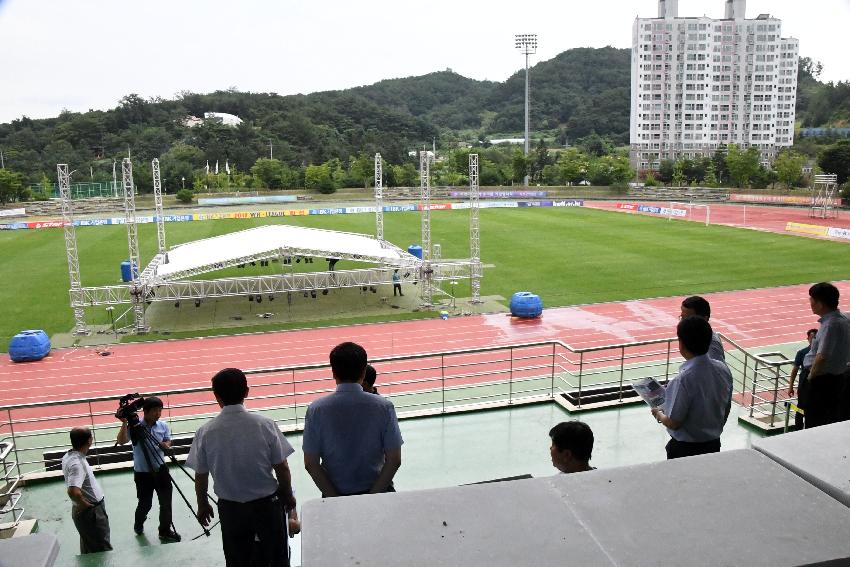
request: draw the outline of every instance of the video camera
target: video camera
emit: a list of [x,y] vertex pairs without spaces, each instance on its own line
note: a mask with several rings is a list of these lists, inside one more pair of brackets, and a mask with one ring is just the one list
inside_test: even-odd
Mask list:
[[139,424],[139,419],[137,412],[143,408],[145,398],[136,393],[131,393],[124,396],[119,399],[119,407],[114,416],[119,419],[126,419],[130,428]]

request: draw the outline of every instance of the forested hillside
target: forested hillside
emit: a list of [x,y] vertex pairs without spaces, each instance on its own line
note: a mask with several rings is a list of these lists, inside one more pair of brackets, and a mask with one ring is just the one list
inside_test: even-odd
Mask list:
[[[416,165],[407,152],[435,142],[439,148],[453,147],[457,141],[486,145],[490,138],[521,135],[523,124],[524,74],[521,70],[503,82],[475,81],[448,70],[420,76],[387,80],[369,86],[304,95],[282,96],[272,93],[248,93],[231,90],[204,94],[185,92],[173,100],[147,100],[130,93],[114,109],[81,113],[63,112],[56,118],[36,120],[25,117],[0,126],[0,146],[7,171],[16,174],[18,186],[55,180],[55,164],[68,163],[77,172],[75,180],[111,181],[113,161],[132,153],[139,187],[150,187],[150,159],[162,158],[165,183],[173,189],[182,178],[197,189],[211,186],[204,165],[228,164],[234,174],[223,181],[239,188],[254,181],[237,178],[251,170],[255,179],[276,179],[272,186],[310,186],[310,164],[326,166],[324,171],[312,171],[314,187],[368,181],[367,162],[379,151],[389,163],[400,167],[395,183],[409,182]],[[531,119],[534,138],[544,137],[559,144],[575,143],[595,133],[614,146],[628,143],[629,119],[630,53],[629,49],[572,49],[531,68]],[[819,64],[804,58],[800,73],[798,119],[804,126],[847,125],[850,121],[850,83],[825,84],[818,81]],[[206,111],[236,114],[244,123],[234,128],[210,120],[191,128],[184,124],[188,116],[202,117]],[[510,174],[504,173],[493,181],[510,182]],[[262,161],[273,154],[273,164]],[[261,171],[252,171],[260,159]]]

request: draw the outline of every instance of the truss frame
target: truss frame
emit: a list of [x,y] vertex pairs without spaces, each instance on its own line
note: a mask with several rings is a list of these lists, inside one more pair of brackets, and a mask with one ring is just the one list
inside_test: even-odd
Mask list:
[[[166,255],[166,244],[164,220],[162,190],[159,160],[155,157],[151,163],[152,171],[156,221],[157,229],[157,236],[158,250],[159,254]],[[167,264],[167,255],[165,262]]]
[[420,181],[421,203],[421,241],[423,265],[422,270],[422,285],[420,289],[421,306],[427,308],[433,305],[431,278],[433,271],[430,265],[432,255],[431,236],[431,202],[430,157],[428,151],[420,151]]
[[[79,263],[77,242],[73,214],[73,206],[70,188],[70,174],[67,164],[57,164],[57,174],[60,196],[64,238],[70,285],[69,294],[72,305],[79,300],[82,287]],[[74,317],[74,334],[78,336],[90,335],[90,331],[85,322],[85,313],[82,307],[73,307]]]
[[383,245],[384,241],[383,197],[383,184],[382,161],[381,154],[376,152],[374,159],[374,188],[376,211],[376,237]]
[[480,199],[479,154],[469,154],[469,227],[470,259],[471,265],[470,276],[471,304],[481,304],[480,292],[482,273],[482,267],[480,257]]
[[[131,285],[135,288],[140,288],[140,273],[141,269],[135,209],[135,190],[132,169],[132,163],[130,158],[123,158],[122,163],[122,177],[124,197],[125,221],[127,228],[129,258],[130,264]],[[143,293],[134,293],[132,297],[134,316],[134,325],[136,332],[142,334],[147,332],[144,317],[144,308]]]

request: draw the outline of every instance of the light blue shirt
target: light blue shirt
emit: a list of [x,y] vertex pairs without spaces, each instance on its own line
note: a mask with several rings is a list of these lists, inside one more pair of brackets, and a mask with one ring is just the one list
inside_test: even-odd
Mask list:
[[713,359],[718,361],[725,362],[725,352],[721,341],[717,333],[713,333],[711,343],[709,347],[708,356]]
[[667,429],[670,436],[679,441],[696,443],[719,439],[730,412],[733,384],[732,375],[726,364],[713,359],[706,355],[700,355],[683,363],[677,376],[670,381],[666,388],[664,412],[669,418],[682,424],[678,430]]
[[821,371],[824,374],[840,375],[847,371],[847,364],[850,359],[850,319],[842,312],[835,310],[824,315],[819,319],[820,327],[814,341],[810,352],[814,353],[813,358],[821,354],[825,359]]
[[171,435],[170,430],[166,423],[160,420],[156,421],[153,426],[148,426],[146,422],[142,420],[141,425],[150,435],[152,439],[144,434],[133,446],[133,452],[134,470],[137,472],[151,472],[151,468],[148,465],[148,461],[143,451],[142,444],[147,449],[147,453],[154,470],[158,470],[160,466],[166,462],[165,455],[159,444],[162,442],[171,440]]
[[278,490],[278,481],[273,472],[274,465],[282,464],[294,450],[272,419],[249,412],[240,404],[223,406],[219,415],[199,428],[192,443],[186,464],[198,473],[212,475],[214,492],[222,499],[243,503],[270,496]]
[[385,452],[399,449],[403,443],[394,406],[390,401],[380,396],[364,392],[359,383],[342,383],[337,385],[335,392],[317,400],[308,407],[303,438],[303,450],[305,454],[318,455],[331,482],[340,494],[353,494],[367,492],[377,479],[385,461]]

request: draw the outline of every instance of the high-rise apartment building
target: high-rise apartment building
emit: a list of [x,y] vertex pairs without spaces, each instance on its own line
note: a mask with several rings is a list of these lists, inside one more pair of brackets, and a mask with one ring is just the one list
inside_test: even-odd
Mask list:
[[678,0],[658,0],[658,18],[636,18],[633,28],[630,141],[632,166],[639,170],[658,169],[661,161],[709,156],[730,144],[759,148],[763,163],[772,162],[780,148],[793,145],[799,50],[798,40],[781,37],[781,20],[764,13],[753,19],[745,19],[746,0],[725,0],[725,18],[678,17]]

